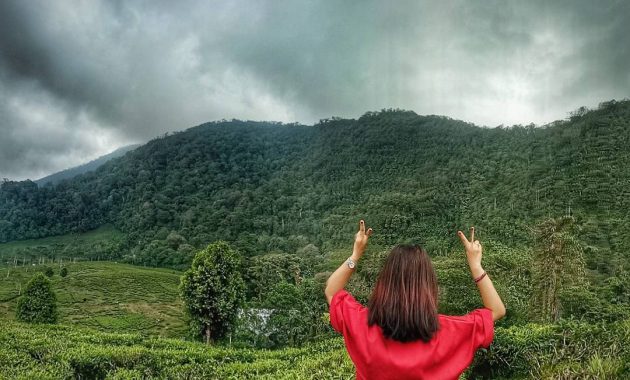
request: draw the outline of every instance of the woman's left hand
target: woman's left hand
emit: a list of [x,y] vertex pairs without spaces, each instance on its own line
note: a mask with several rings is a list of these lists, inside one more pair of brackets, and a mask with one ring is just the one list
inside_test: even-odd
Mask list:
[[359,225],[359,231],[356,233],[355,238],[353,253],[360,255],[362,255],[366,247],[367,247],[368,239],[373,232],[372,228],[365,229],[365,224],[364,220],[360,220]]

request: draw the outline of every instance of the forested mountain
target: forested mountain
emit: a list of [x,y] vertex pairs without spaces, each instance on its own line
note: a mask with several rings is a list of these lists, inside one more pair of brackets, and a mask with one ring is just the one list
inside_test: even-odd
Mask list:
[[363,217],[375,231],[371,244],[385,245],[405,240],[421,241],[434,255],[454,248],[455,230],[474,223],[483,239],[491,239],[510,246],[529,245],[528,228],[544,217],[572,214],[583,228],[580,237],[588,249],[589,264],[607,272],[626,259],[630,244],[630,143],[630,101],[609,101],[594,110],[577,110],[570,118],[541,127],[525,126],[486,128],[441,116],[420,116],[411,111],[387,110],[366,113],[357,119],[328,118],[312,126],[235,120],[212,122],[158,138],[116,159],[110,160],[96,170],[40,189],[35,183],[6,181],[0,185],[0,242],[89,230],[110,222],[127,236],[120,254],[153,265],[174,266],[189,262],[193,251],[217,239],[226,239],[248,256],[277,251],[293,253],[310,246],[321,252],[337,246],[350,246],[357,221]]
[[87,163],[51,174],[35,181],[34,182],[41,186],[45,185],[49,183],[56,184],[62,180],[72,178],[78,175],[95,170],[108,161],[115,158],[123,156],[127,152],[137,148],[141,144],[133,144],[119,148],[109,153]]

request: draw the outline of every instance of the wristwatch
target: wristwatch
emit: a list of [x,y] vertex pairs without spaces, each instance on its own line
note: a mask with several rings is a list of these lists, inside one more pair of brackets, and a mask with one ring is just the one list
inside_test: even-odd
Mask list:
[[348,258],[346,262],[346,263],[350,269],[354,269],[356,265],[356,263],[350,258]]

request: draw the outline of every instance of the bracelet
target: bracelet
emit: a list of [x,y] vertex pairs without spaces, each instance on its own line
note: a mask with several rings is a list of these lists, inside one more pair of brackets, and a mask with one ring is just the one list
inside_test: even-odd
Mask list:
[[484,273],[478,277],[474,279],[475,284],[476,283],[480,282],[483,278],[487,276],[487,274],[485,270]]

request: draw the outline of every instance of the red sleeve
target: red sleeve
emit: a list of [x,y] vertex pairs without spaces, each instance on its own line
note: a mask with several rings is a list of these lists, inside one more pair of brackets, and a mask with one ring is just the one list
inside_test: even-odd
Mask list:
[[353,296],[344,289],[341,289],[333,295],[329,308],[330,318],[330,322],[334,330],[340,333],[343,333],[344,327],[352,320],[352,316],[363,307]]
[[491,309],[485,308],[481,308],[472,311],[467,316],[474,322],[473,335],[473,340],[475,349],[481,347],[488,348],[492,342],[494,337],[494,323]]

